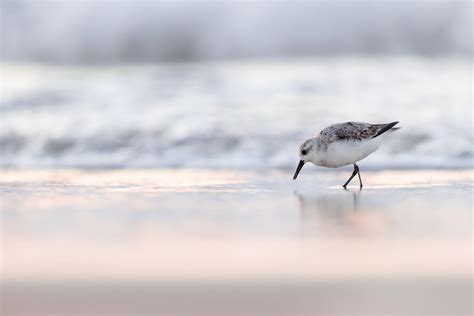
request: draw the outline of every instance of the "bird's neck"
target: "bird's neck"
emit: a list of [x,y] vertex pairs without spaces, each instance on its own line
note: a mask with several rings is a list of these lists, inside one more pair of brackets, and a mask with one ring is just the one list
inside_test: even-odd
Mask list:
[[322,145],[320,141],[319,137],[317,137],[312,139],[312,149],[310,153],[310,158],[309,160],[314,164],[319,166],[324,165],[325,156],[323,151],[322,150]]

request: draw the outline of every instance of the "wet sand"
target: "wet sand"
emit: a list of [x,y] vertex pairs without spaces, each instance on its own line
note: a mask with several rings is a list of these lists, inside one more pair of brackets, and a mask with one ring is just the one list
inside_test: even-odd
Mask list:
[[146,315],[245,314],[390,315],[470,315],[472,311],[472,188],[474,170],[442,171],[366,171],[362,173],[365,186],[361,192],[355,184],[348,191],[339,187],[351,172],[319,172],[307,169],[296,182],[291,180],[291,172],[273,171],[253,172],[186,170],[81,171],[73,170],[43,171],[1,171],[0,178],[2,226],[2,315],[95,315],[99,314]]

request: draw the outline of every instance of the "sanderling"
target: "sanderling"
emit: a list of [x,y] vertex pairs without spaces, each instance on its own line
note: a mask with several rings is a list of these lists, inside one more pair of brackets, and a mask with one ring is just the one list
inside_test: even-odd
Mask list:
[[358,122],[347,122],[345,123],[331,125],[325,128],[314,138],[306,140],[299,148],[299,152],[300,160],[293,178],[296,179],[305,162],[311,162],[316,165],[326,167],[335,168],[350,164],[354,164],[354,170],[351,176],[343,186],[345,188],[354,177],[358,174],[361,189],[363,185],[360,174],[359,168],[356,163],[363,159],[376,150],[377,150],[385,136],[398,129],[393,127],[399,122],[394,122],[386,124],[373,124]]

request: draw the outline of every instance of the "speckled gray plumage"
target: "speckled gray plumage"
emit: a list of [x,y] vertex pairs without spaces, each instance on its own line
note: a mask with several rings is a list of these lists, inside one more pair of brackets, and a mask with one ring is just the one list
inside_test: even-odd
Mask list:
[[384,132],[391,129],[395,125],[399,122],[395,122],[386,124],[372,124],[360,122],[347,122],[343,123],[331,125],[323,129],[320,134],[319,137],[320,142],[325,145],[338,141],[358,141],[367,140],[378,136]]

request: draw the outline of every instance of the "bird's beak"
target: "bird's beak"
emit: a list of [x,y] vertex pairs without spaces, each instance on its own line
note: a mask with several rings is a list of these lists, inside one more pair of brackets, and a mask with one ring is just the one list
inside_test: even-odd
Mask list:
[[295,173],[293,177],[293,181],[294,180],[296,179],[298,175],[305,163],[305,161],[304,160],[300,160]]

